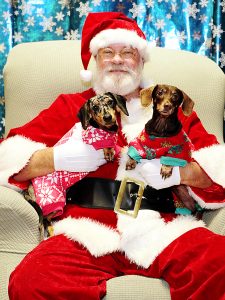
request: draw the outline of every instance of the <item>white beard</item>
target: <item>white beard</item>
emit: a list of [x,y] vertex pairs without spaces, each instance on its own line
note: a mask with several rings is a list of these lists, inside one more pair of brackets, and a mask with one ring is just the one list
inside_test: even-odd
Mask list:
[[[111,73],[107,70],[102,71],[102,70],[97,69],[96,71],[96,75],[94,81],[94,89],[97,94],[106,93],[104,92],[109,92],[117,94],[124,96],[127,95],[132,92],[137,88],[139,87],[141,82],[142,76],[141,72],[143,68],[141,64],[140,64],[137,69],[133,71],[129,70],[126,69],[127,73],[121,73],[119,74]],[[114,69],[119,70],[119,66]],[[124,68],[121,69],[124,70]]]

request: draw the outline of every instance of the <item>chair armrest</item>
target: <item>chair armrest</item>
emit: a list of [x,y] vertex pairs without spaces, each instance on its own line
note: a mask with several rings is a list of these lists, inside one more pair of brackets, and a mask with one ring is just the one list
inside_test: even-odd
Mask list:
[[26,201],[22,195],[14,190],[4,187],[0,186],[0,252],[9,252],[26,253],[33,249],[40,241],[40,235],[38,227],[39,222],[39,218],[36,212],[30,204]]
[[221,209],[211,211],[207,211],[203,213],[203,220],[206,224],[207,228],[218,234],[225,235],[225,208],[221,208]]

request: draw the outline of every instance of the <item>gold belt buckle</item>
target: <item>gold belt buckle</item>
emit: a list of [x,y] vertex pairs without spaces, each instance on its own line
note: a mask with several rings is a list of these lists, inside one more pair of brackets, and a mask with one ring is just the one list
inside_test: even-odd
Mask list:
[[[136,218],[138,214],[138,212],[140,208],[143,194],[145,185],[144,186],[144,182],[131,178],[125,177],[122,181],[119,190],[115,204],[114,211],[117,213],[125,214],[134,218]],[[135,203],[134,210],[132,211],[128,211],[121,208],[121,206],[123,199],[126,187],[126,186],[128,182],[132,182],[138,185],[139,187],[136,200]]]

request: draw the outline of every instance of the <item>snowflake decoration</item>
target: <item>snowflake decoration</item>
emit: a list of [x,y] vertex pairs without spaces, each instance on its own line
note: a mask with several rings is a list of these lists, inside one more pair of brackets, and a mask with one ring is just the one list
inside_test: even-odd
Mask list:
[[91,11],[93,10],[89,7],[89,3],[88,2],[84,3],[80,2],[80,7],[75,10],[79,12],[79,16],[80,18],[84,16],[87,16],[90,11]]
[[35,23],[34,16],[30,17],[28,17],[26,21],[26,22],[28,26],[34,26]]
[[56,35],[59,36],[63,35],[63,30],[61,26],[59,27],[57,27],[55,31]]
[[47,189],[41,189],[40,193],[38,195],[40,199],[40,204],[43,205],[47,204],[48,203],[53,203],[54,199],[54,196],[52,194],[53,192],[54,191],[49,188],[45,188]]
[[158,29],[163,29],[165,26],[166,25],[163,19],[157,19],[157,23],[156,21],[155,25],[157,28]]
[[42,8],[37,8],[36,15],[37,13],[37,17],[43,17],[44,13]]
[[15,32],[14,36],[13,34],[14,42],[20,42],[18,43],[22,42],[23,37],[21,33],[22,32]]
[[204,46],[208,49],[210,49],[212,45],[212,38],[207,38],[204,44],[206,45]]
[[177,35],[178,39],[180,43],[184,44],[186,39],[187,39],[187,36],[186,36],[184,31],[180,32],[178,30]]
[[202,8],[205,7],[207,7],[208,3],[208,0],[201,0],[199,3]]
[[219,60],[219,61],[221,64],[220,63],[221,68],[225,67],[225,53],[221,52],[221,56]]
[[133,18],[140,17],[145,10],[145,8],[142,4],[138,5],[134,3],[133,2],[133,6],[132,9],[128,9],[130,10],[128,11],[132,13],[132,16]]
[[177,4],[175,3],[174,2],[171,6],[171,12],[172,12],[176,13],[177,11]]
[[67,40],[79,40],[80,38],[80,33],[79,35],[78,30],[71,30],[71,31],[66,33],[65,38]]
[[43,21],[39,23],[43,28],[43,32],[49,31],[51,32],[54,30],[51,28],[57,24],[54,22],[53,21],[53,17],[48,18],[44,17],[43,16]]
[[58,22],[61,21],[63,21],[65,16],[62,12],[61,10],[58,14],[57,12],[55,17]]
[[154,0],[147,0],[146,3],[148,8],[151,8],[149,7],[153,8],[154,6]]
[[222,12],[225,12],[225,0],[223,0],[220,4],[221,7],[222,5]]
[[220,38],[222,33],[224,32],[221,28],[221,24],[217,26],[214,25],[212,30],[213,36],[213,38],[217,37]]
[[207,21],[208,17],[207,16],[203,14],[204,15],[200,15],[199,20],[202,22],[200,23],[205,23]]
[[196,8],[197,3],[192,4],[194,5],[188,5],[187,9],[184,9],[185,12],[186,10],[189,16],[194,18],[195,19],[196,19],[196,15],[200,10]]
[[201,35],[200,31],[196,32],[198,31],[194,31],[194,34],[192,35],[194,40],[200,40],[201,39]]
[[57,2],[61,5],[61,9],[63,10],[65,8],[70,9],[71,0],[61,0]]
[[98,6],[102,5],[101,4],[101,0],[93,0],[92,3],[95,7]]
[[2,15],[3,17],[6,21],[9,20],[12,15],[9,11],[4,11]]
[[1,43],[0,46],[0,52],[3,53],[4,53],[4,52],[6,48],[4,43]]
[[22,2],[20,6],[17,7],[22,11],[22,15],[27,15],[25,14],[31,15],[33,10],[36,8],[29,2],[24,1],[26,0],[22,0]]

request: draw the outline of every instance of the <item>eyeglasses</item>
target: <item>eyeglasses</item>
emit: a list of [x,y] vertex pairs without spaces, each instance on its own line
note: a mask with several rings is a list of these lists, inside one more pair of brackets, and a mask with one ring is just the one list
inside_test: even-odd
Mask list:
[[98,51],[98,54],[101,58],[106,59],[112,59],[117,55],[119,55],[121,59],[125,60],[126,59],[135,59],[137,55],[137,49],[136,49],[125,47],[119,52],[117,52],[111,48],[103,48]]

